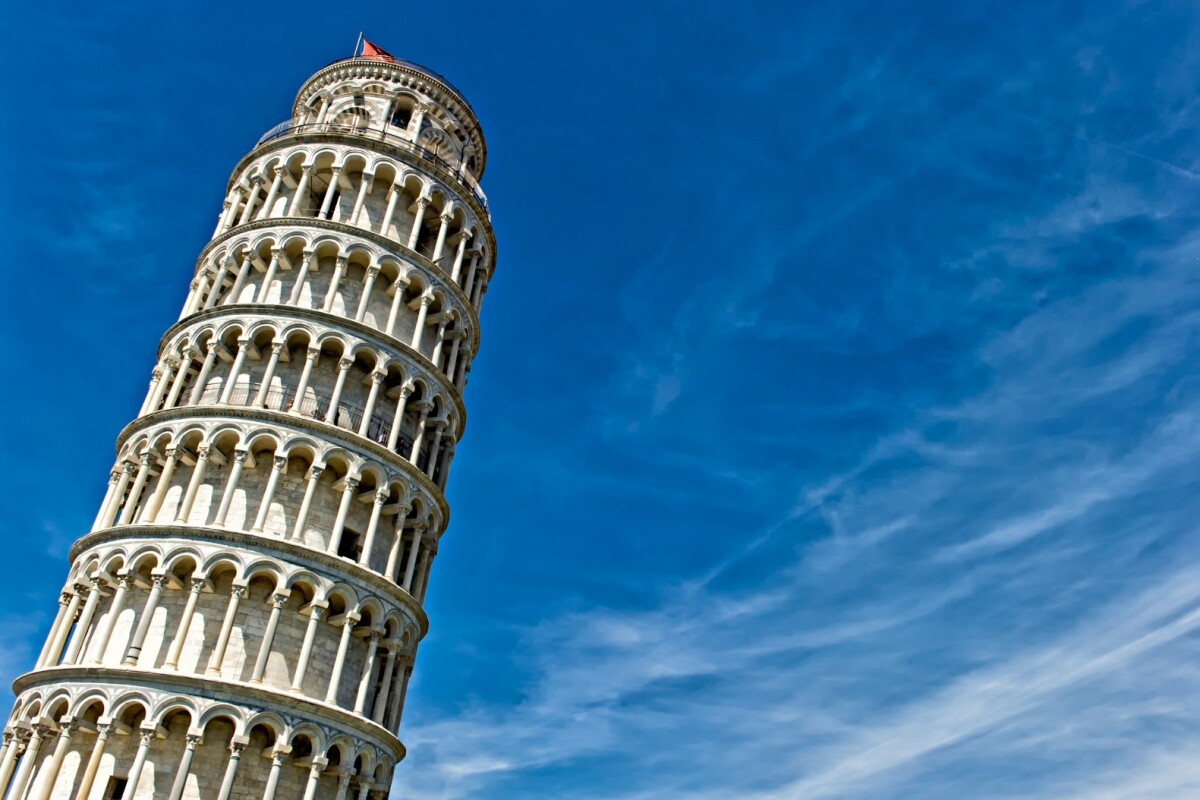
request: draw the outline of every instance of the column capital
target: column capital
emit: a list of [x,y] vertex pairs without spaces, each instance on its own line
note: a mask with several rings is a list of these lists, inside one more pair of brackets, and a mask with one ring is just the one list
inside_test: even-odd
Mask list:
[[385,486],[377,489],[374,498],[374,505],[379,506],[386,505],[390,495],[390,489]]
[[381,267],[377,264],[373,264],[368,266],[366,273],[366,278],[374,279],[378,277]]
[[234,459],[237,464],[244,464],[249,454],[247,449],[238,448],[234,450]]
[[310,480],[318,480],[325,467],[322,465],[313,465],[310,469]]
[[186,748],[193,751],[203,740],[202,734],[196,733],[188,733],[186,736]]
[[343,356],[338,363],[338,367],[340,371],[348,371],[354,363],[354,358],[348,358]]
[[276,455],[273,459],[273,469],[277,471],[281,471],[286,468],[288,459],[283,455]]
[[212,445],[208,443],[203,443],[197,447],[197,454],[198,460],[207,460],[210,456]]
[[301,169],[304,174],[311,178],[315,174],[316,170],[316,164],[302,164]]
[[347,477],[345,485],[346,486],[346,490],[352,493],[358,489],[361,481],[359,478],[351,477]]
[[193,577],[191,580],[191,592],[195,594],[201,594],[208,584],[208,578]]
[[243,584],[234,584],[231,588],[230,596],[241,599],[246,593],[248,587]]
[[273,594],[271,600],[271,605],[276,609],[282,609],[290,596],[290,591],[286,590],[281,590]]
[[276,165],[272,170],[272,174],[276,177],[281,177],[288,172],[287,168],[282,165]]
[[335,267],[340,269],[344,269],[348,264],[348,256],[339,254],[335,260]]

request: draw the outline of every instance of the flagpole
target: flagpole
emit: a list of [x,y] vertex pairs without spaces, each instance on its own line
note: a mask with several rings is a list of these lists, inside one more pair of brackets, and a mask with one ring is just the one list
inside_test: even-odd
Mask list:
[[359,53],[359,49],[361,45],[363,38],[363,32],[360,31],[354,50],[352,57],[357,57]]

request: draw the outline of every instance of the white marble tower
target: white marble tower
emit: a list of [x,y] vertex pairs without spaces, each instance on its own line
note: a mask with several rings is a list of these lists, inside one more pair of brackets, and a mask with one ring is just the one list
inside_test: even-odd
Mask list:
[[9,800],[240,800],[384,798],[404,749],[397,735],[416,649],[429,624],[421,604],[449,512],[442,491],[466,417],[461,395],[479,341],[478,310],[494,265],[495,244],[480,180],[487,149],[473,109],[449,82],[430,70],[368,48],[368,54],[332,63],[304,82],[289,120],[270,130],[234,169],[214,236],[200,254],[180,320],[163,335],[145,403],[118,437],[116,462],[93,529],[74,544],[57,615],[34,669],[15,681],[16,702],[0,748],[0,786]]

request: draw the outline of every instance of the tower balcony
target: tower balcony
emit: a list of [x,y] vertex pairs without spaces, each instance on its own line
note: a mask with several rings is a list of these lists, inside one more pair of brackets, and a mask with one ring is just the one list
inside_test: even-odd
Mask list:
[[[259,382],[235,385],[224,398],[221,384],[193,388],[180,397],[179,406],[216,406],[253,407],[268,410],[296,413],[303,417],[332,425],[352,435],[364,436],[374,442],[386,446],[392,436],[393,416],[387,413],[373,413],[367,418],[365,409],[340,400],[336,407],[331,407],[331,397],[308,394],[298,399],[294,389],[272,384],[264,387]],[[389,449],[427,475],[435,484],[442,488],[446,464],[445,458],[433,465],[433,471],[429,472],[431,449],[425,440],[414,455],[413,449],[416,438],[416,430],[402,431],[396,437],[394,446]]]
[[486,196],[475,177],[466,168],[465,163],[452,152],[439,152],[440,148],[428,149],[412,141],[408,132],[394,126],[379,128],[338,122],[297,124],[292,120],[286,120],[274,126],[261,136],[252,150],[252,154],[265,144],[289,137],[299,137],[326,134],[354,137],[359,142],[379,143],[414,156],[423,161],[436,166],[468,191],[472,197],[490,218],[490,212]]

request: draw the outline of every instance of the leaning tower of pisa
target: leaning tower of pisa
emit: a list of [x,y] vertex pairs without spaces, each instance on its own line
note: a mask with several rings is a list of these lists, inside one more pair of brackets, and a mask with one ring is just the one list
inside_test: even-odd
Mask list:
[[422,603],[449,512],[442,491],[466,420],[461,395],[479,341],[478,310],[494,265],[495,245],[480,180],[487,150],[472,108],[456,88],[435,72],[371,49],[323,68],[302,85],[287,121],[269,130],[235,167],[213,238],[199,255],[181,318],[163,334],[144,405],[118,436],[116,461],[92,529],[74,544],[57,614],[34,669],[15,681],[16,702],[0,748],[0,786],[9,800],[62,800],[384,798],[405,749],[397,736],[417,646],[428,626]]

